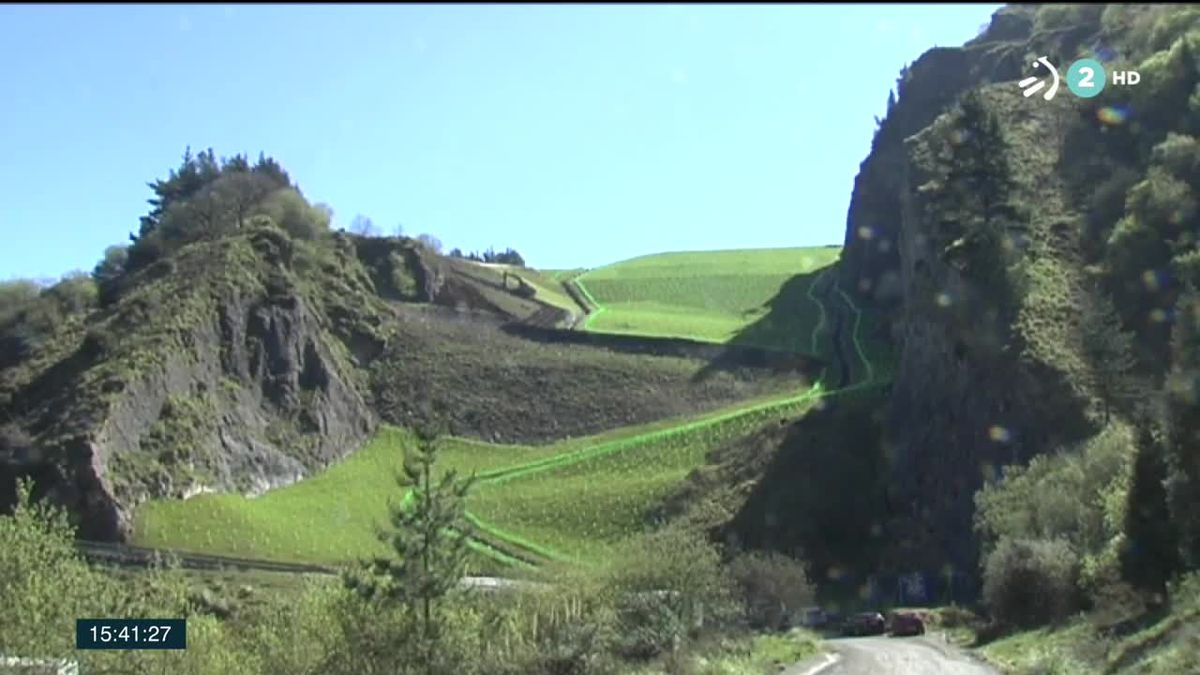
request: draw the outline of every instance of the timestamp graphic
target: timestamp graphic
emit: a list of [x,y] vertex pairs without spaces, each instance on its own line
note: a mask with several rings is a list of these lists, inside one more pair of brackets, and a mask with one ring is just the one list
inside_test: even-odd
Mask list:
[[76,648],[82,650],[181,650],[186,649],[186,619],[122,619],[99,618],[95,619],[76,619]]

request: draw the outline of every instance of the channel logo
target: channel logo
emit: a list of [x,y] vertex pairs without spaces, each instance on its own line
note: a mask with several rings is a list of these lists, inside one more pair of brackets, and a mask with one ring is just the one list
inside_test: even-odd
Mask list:
[[[1036,68],[1040,65],[1048,70],[1053,79],[1052,83],[1050,87],[1043,96],[1044,100],[1049,101],[1053,99],[1057,92],[1060,84],[1060,77],[1056,68],[1050,63],[1046,57],[1041,57],[1032,66]],[[1033,76],[1022,80],[1017,84],[1023,91],[1024,97],[1028,98],[1045,88],[1046,84],[1045,80],[1037,76]]]
[[[1072,63],[1063,77],[1069,90],[1079,98],[1088,99],[1099,95],[1105,88],[1109,75],[1103,65],[1097,59],[1083,58]],[[1032,66],[1036,69],[1040,67],[1047,72],[1051,80],[1050,86],[1043,95],[1044,100],[1049,101],[1054,98],[1060,85],[1060,73],[1046,57],[1040,57]],[[1047,88],[1046,76],[1036,75],[1021,80],[1017,83],[1024,97],[1028,98]],[[1110,83],[1114,86],[1132,86],[1140,83],[1140,75],[1136,70],[1112,71]]]

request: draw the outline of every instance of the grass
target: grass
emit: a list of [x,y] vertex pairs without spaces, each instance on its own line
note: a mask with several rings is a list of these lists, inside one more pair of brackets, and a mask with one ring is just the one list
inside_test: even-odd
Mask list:
[[768,423],[801,412],[815,397],[817,392],[766,402],[666,429],[594,446],[573,456],[562,457],[528,469],[506,472],[483,482],[470,504],[471,511],[486,522],[503,525],[497,535],[510,541],[515,537],[535,541],[559,557],[592,563],[604,561],[614,545],[644,529],[648,513],[675,489],[713,450]]
[[1140,630],[1124,636],[1106,635],[1090,615],[1080,615],[1064,626],[1044,628],[1016,633],[988,643],[979,650],[984,657],[1003,668],[1006,673],[1023,674],[1110,674],[1169,675],[1200,672],[1200,575],[1192,574],[1174,585],[1170,614],[1140,618],[1148,621]]
[[[809,351],[808,337],[820,316],[820,308],[804,295],[816,271],[835,262],[841,250],[833,247],[732,250],[728,251],[664,253],[632,259],[584,273],[574,281],[600,307],[585,324],[588,331],[686,338],[719,343],[736,343],[795,351]],[[786,293],[788,312],[771,312]],[[802,287],[788,288],[788,281],[803,279]]]
[[575,268],[573,269],[554,269],[538,270],[541,275],[559,282],[565,282],[573,279],[588,271],[586,268]]
[[[558,546],[573,554],[599,554],[599,547],[581,546],[569,533],[585,517],[579,509],[544,531],[528,526],[548,490],[554,494],[556,483],[569,479],[571,485],[595,483],[586,493],[588,509],[599,509],[590,519],[604,521],[602,544],[641,529],[636,518],[661,492],[703,459],[705,448],[756,421],[782,413],[777,408],[798,405],[795,394],[707,414],[689,422],[677,419],[618,430],[590,437],[543,445],[500,445],[450,438],[442,453],[443,468],[489,476],[468,504],[501,537],[536,546],[545,545],[550,558]],[[311,478],[252,499],[232,494],[205,494],[186,501],[164,500],[147,502],[135,513],[135,541],[141,545],[236,556],[333,564],[383,551],[372,526],[385,520],[388,502],[401,496],[394,479],[411,436],[405,431],[386,426],[364,449]],[[526,471],[509,488],[498,469],[523,466]],[[541,473],[528,471],[552,456],[560,460]],[[623,480],[636,473],[646,473],[640,480]],[[497,497],[511,506],[497,506]]]
[[[464,260],[452,260],[447,263],[464,279],[469,280],[492,302],[516,318],[526,318],[541,308],[539,302],[572,313],[580,313],[581,309],[564,290],[561,280],[540,271],[513,265],[481,263]],[[531,302],[510,292],[519,288],[516,278],[522,279],[536,290]]]

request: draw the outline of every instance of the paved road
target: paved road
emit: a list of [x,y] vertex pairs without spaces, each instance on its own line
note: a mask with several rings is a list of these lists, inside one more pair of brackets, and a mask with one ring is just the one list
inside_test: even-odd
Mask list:
[[935,638],[908,638],[869,637],[830,640],[825,643],[831,653],[795,665],[784,671],[783,675],[1000,675],[999,671],[985,665],[963,652]]

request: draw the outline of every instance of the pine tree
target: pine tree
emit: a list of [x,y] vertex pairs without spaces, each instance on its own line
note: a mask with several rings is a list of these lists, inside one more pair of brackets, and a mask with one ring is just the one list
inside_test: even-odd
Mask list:
[[1103,403],[1105,424],[1109,421],[1113,404],[1120,405],[1134,401],[1140,392],[1135,378],[1134,369],[1136,365],[1132,350],[1133,336],[1124,330],[1114,305],[1100,288],[1096,287],[1084,293],[1080,301],[1081,339],[1083,350],[1093,370],[1093,383]]
[[1194,288],[1190,288],[1179,299],[1177,317],[1172,337],[1172,369],[1168,378],[1167,401],[1167,501],[1173,523],[1177,529],[1181,557],[1186,567],[1193,569],[1200,567],[1200,296]]
[[938,237],[943,248],[941,256],[978,284],[999,293],[1001,307],[1010,308],[1014,300],[1015,290],[1009,280],[1007,270],[1011,256],[1010,236],[1013,231],[1021,229],[1020,215],[1014,204],[1015,183],[1008,160],[1008,144],[998,120],[987,108],[978,92],[972,91],[964,95],[934,169],[938,189],[932,193],[931,204],[936,212]]
[[437,457],[438,428],[433,426],[418,427],[416,447],[406,454],[402,476],[397,476],[397,483],[408,492],[404,499],[390,508],[390,527],[379,533],[380,539],[391,548],[391,555],[377,556],[344,576],[345,585],[365,599],[400,604],[415,620],[424,664],[432,664],[442,628],[439,604],[457,587],[464,573],[469,553],[468,543],[471,527],[465,516],[465,500],[474,482],[474,476],[461,481],[453,469],[436,478],[434,471]]

